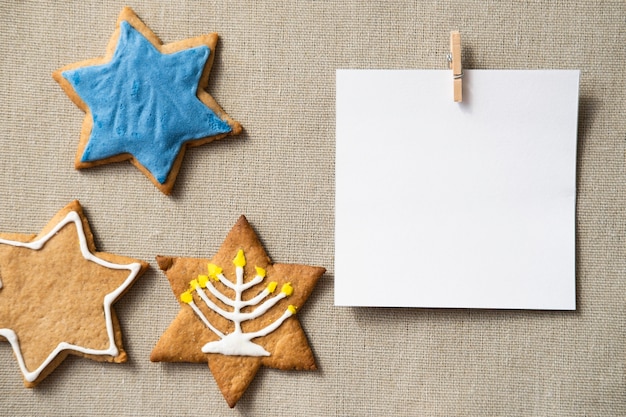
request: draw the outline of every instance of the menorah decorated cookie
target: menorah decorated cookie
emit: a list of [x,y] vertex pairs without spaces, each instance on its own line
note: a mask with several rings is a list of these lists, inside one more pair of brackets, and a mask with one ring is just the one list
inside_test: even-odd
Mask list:
[[170,194],[188,147],[199,146],[230,135],[238,135],[242,130],[240,124],[228,116],[206,90],[218,36],[214,33],[165,44],[139,19],[132,9],[126,7],[120,13],[115,30],[109,42],[104,56],[71,64],[54,72],[53,76],[71,100],[85,113],[74,167],[79,169],[128,160],[149,178],[164,194]]
[[9,341],[23,376],[25,386],[34,387],[50,374],[69,354],[85,357],[94,360],[120,363],[126,361],[127,356],[122,346],[122,336],[118,320],[112,306],[130,287],[138,276],[147,269],[148,263],[126,257],[95,251],[94,238],[78,201],[74,201],[57,213],[38,235],[10,233],[0,233],[0,340]]
[[207,363],[223,395],[230,407],[234,407],[262,365],[279,369],[316,370],[314,357],[305,334],[295,315],[310,295],[317,281],[325,272],[324,268],[307,265],[272,263],[253,229],[245,217],[241,216],[226,238],[216,255],[211,259],[184,258],[159,256],[156,261],[168,278],[171,287],[181,306],[181,310],[157,343],[151,354],[151,361]]

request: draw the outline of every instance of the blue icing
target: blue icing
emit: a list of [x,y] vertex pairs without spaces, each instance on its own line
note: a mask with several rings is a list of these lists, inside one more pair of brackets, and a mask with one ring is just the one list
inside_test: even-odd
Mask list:
[[210,51],[209,47],[201,46],[163,55],[145,38],[126,21],[122,21],[119,40],[112,60],[105,64],[64,71],[62,75],[91,110],[93,121],[93,128],[81,159],[82,162],[91,162],[111,157],[123,153],[130,153],[153,174],[159,183],[164,183],[183,144],[188,141],[230,132],[232,128],[196,97],[199,80]]

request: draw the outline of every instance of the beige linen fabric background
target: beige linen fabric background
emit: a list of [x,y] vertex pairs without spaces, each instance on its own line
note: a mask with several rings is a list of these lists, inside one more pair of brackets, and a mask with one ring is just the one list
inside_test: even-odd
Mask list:
[[[0,342],[0,415],[117,416],[187,415],[326,416],[626,416],[626,252],[626,172],[625,167],[626,109],[626,5],[621,1],[606,2],[568,1],[381,1],[377,2],[308,0],[290,1],[135,1],[128,4],[165,43],[214,31],[220,34],[209,90],[225,110],[245,127],[244,135],[188,151],[172,197],[163,196],[136,168],[124,162],[78,172],[72,168],[83,113],[71,103],[49,74],[62,65],[102,55],[124,2],[109,0],[51,2],[2,0],[0,12],[0,230],[36,234],[56,211],[75,198],[85,207],[100,250],[146,259],[152,267],[116,305],[130,362],[116,366],[70,357],[36,389],[25,389],[9,344]],[[335,78],[336,68],[444,69],[450,29],[461,30],[465,67],[477,69],[581,69],[578,168],[577,231],[577,312],[339,308],[333,306]],[[150,363],[150,350],[178,311],[178,305],[153,257],[158,254],[210,258],[240,214],[248,216],[274,261],[320,265],[329,269],[299,314],[320,368],[315,372],[288,372],[262,368],[235,410],[228,409],[206,365]],[[393,285],[393,278],[381,276],[380,285]]]

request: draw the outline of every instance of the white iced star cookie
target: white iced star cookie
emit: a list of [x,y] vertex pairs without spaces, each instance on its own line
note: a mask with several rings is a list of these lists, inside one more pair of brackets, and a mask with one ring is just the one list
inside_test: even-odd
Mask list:
[[70,354],[86,357],[97,361],[124,362],[127,356],[122,347],[121,332],[112,304],[126,292],[137,277],[147,269],[148,264],[134,259],[102,252],[96,252],[92,233],[78,201],[74,201],[57,213],[39,235],[0,234],[0,277],[2,284],[0,291],[0,339],[5,339],[10,343],[27,387],[34,387],[49,374]]

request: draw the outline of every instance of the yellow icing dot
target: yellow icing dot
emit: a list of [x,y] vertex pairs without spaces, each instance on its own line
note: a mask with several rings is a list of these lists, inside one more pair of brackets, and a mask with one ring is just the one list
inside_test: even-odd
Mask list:
[[198,276],[197,280],[201,288],[206,288],[209,277],[206,275],[198,275]]
[[256,266],[255,267],[257,275],[264,278],[266,275],[266,270],[260,267]]
[[186,291],[181,294],[180,298],[182,302],[189,304],[192,302],[193,302],[193,296],[191,292],[190,291]]
[[240,249],[237,254],[237,255],[233,260],[233,264],[238,267],[242,267],[246,265],[246,262],[243,250]]
[[219,276],[222,272],[222,268],[214,264],[209,263],[208,266],[208,276],[212,279],[217,281],[218,279],[218,274]]
[[268,284],[267,289],[269,293],[273,293],[275,290],[277,286],[277,282],[273,281]]
[[288,309],[291,313],[292,315],[295,314],[296,314],[297,308],[295,306],[291,305],[290,306],[289,304]]
[[292,295],[293,291],[293,286],[292,288],[291,283],[287,283],[282,286],[281,292],[288,296]]
[[192,289],[196,289],[200,286],[198,280],[194,280],[196,279],[190,281],[190,286]]

